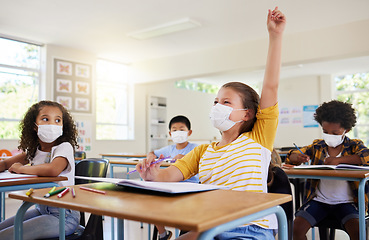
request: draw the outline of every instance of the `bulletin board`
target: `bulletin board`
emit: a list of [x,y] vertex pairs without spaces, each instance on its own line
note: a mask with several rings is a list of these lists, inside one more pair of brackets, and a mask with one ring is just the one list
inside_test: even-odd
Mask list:
[[91,73],[92,69],[91,65],[72,61],[68,61],[59,59],[54,59],[54,100],[62,105],[71,112],[78,113],[83,113],[92,114],[92,78]]
[[89,152],[92,150],[92,141],[91,143],[92,135],[92,122],[87,120],[83,121],[76,121],[76,126],[78,130],[78,137],[77,142],[79,146],[78,151],[82,151]]

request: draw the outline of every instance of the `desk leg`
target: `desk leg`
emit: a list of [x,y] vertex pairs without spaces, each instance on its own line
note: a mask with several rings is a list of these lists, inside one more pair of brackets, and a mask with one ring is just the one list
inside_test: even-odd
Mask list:
[[109,164],[109,172],[110,178],[114,178],[113,168],[112,164]]
[[0,192],[0,199],[1,203],[0,214],[0,222],[4,221],[5,219],[5,192]]
[[365,240],[366,239],[366,235],[365,216],[365,184],[367,180],[368,179],[362,179],[359,184],[358,194],[358,198],[359,216],[359,235],[361,240]]
[[237,227],[241,225],[255,220],[271,214],[276,214],[278,221],[278,239],[282,240],[286,240],[288,239],[288,235],[287,218],[284,211],[282,207],[278,206],[277,206],[243,217],[224,224],[213,228],[201,233],[198,239],[201,240],[209,240],[213,239],[216,235],[220,233]]
[[122,219],[117,219],[117,233],[118,237],[117,235],[118,240],[124,240],[124,220]]
[[23,238],[23,222],[24,216],[28,208],[30,208],[35,203],[27,202],[23,202],[19,209],[18,210],[15,216],[14,225],[14,239],[17,240],[22,240]]
[[63,208],[59,208],[59,240],[65,240],[65,209]]

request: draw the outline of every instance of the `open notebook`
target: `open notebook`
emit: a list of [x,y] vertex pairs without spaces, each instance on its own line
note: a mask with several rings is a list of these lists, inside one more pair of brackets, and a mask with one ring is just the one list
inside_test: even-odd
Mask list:
[[105,178],[88,177],[84,177],[76,176],[76,178],[88,180],[107,182],[113,183],[121,186],[137,188],[141,189],[154,191],[175,194],[180,193],[184,193],[197,192],[214,190],[219,189],[227,189],[227,187],[207,184],[201,184],[186,182],[157,182],[145,181],[129,179]]
[[362,166],[345,164],[333,165],[306,165],[302,164],[302,165],[292,167],[295,169],[324,169],[343,170],[368,170],[369,172],[369,166]]

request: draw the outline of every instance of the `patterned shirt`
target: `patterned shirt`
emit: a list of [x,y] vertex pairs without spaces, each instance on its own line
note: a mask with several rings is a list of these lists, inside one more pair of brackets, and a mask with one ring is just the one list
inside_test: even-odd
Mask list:
[[[369,149],[365,146],[361,140],[355,139],[351,139],[346,136],[345,137],[343,144],[342,156],[354,155],[355,154],[359,156],[363,166],[369,166]],[[311,160],[312,165],[324,165],[324,161],[328,154],[328,147],[324,140],[320,139],[316,139],[311,145],[301,148],[301,150],[304,154],[308,155]],[[306,201],[310,200],[316,196],[316,190],[320,181],[319,179],[309,179],[306,185],[307,197]],[[358,201],[358,190],[359,182],[348,181],[354,195],[354,201],[357,205]],[[295,150],[291,150],[287,155],[286,162],[288,164],[292,164],[289,158],[292,152],[298,152]],[[365,200],[366,202],[365,206],[367,206],[368,200],[368,191],[366,186],[366,193]]]

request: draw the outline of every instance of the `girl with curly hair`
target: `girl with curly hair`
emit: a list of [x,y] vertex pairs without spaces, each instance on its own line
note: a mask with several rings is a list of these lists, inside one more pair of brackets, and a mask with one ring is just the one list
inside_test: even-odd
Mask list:
[[[336,165],[340,164],[365,165],[369,165],[369,150],[360,139],[350,139],[345,135],[356,125],[356,118],[355,111],[351,104],[335,100],[324,103],[316,109],[315,120],[321,125],[322,129],[323,139],[315,139],[311,145],[301,148],[302,154],[298,151],[292,149],[287,156],[286,163],[297,165],[310,161],[312,165]],[[307,201],[297,210],[294,222],[293,239],[306,239],[306,234],[309,229],[328,216],[333,216],[339,220],[351,239],[359,239],[359,214],[357,206],[358,195],[358,182],[351,182],[338,180],[321,179],[317,180],[309,180],[306,185],[307,195]]]
[[[58,183],[62,186],[74,185],[74,175],[75,171],[74,154],[74,148],[77,147],[77,130],[73,120],[70,114],[63,106],[56,102],[48,101],[40,101],[29,108],[24,117],[20,125],[21,131],[21,139],[18,148],[24,152],[8,159],[0,162],[0,171],[8,170],[15,173],[31,174],[41,176],[65,176],[69,179]],[[25,215],[23,227],[24,231],[23,239],[33,239],[57,237],[59,234],[59,212],[58,208],[41,205],[36,205],[35,209],[28,210]],[[79,212],[70,210],[66,210],[66,217],[65,234],[69,235],[73,233],[79,224]],[[12,239],[14,232],[14,216],[0,223],[0,239]]]

